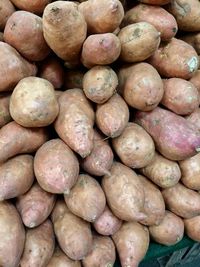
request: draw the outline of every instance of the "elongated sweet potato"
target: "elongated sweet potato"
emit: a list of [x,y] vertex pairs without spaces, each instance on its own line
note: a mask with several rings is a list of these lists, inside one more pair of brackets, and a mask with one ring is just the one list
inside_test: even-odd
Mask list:
[[13,13],[15,12],[15,8],[11,1],[9,0],[1,0],[0,5],[0,30],[2,30],[3,31],[5,26],[8,19],[12,14]]
[[2,127],[8,123],[12,120],[9,109],[10,98],[10,94],[0,94],[0,127]]
[[192,239],[198,242],[200,242],[200,216],[196,216],[194,217],[189,219],[185,219],[184,221],[185,231],[188,236]]
[[195,124],[195,126],[200,132],[200,108],[197,108],[196,110],[189,115],[185,117],[188,121],[190,121],[194,126]]
[[20,9],[28,11],[33,13],[42,14],[44,9],[47,4],[51,2],[51,0],[36,0],[32,1],[22,0],[11,0],[14,5]]

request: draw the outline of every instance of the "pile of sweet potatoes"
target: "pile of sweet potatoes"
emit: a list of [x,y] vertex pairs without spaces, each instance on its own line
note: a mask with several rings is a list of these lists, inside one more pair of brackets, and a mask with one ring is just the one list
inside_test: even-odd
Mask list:
[[113,267],[118,253],[122,267],[137,267],[145,256],[151,240],[167,246],[175,244],[181,240],[185,232],[191,238],[200,242],[200,71],[199,66],[200,44],[200,2],[196,0],[142,0],[136,1],[122,0],[53,1],[49,0],[0,0],[0,267]]

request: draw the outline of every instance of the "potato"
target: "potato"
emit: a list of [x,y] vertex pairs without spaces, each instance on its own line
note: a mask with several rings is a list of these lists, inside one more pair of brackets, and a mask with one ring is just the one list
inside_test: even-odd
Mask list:
[[197,54],[193,47],[188,44],[180,39],[172,38],[170,42],[166,43],[162,43],[159,48],[155,52],[149,59],[148,62],[154,66],[160,74],[161,76],[169,78],[177,77],[178,78],[188,79],[192,77],[193,75],[197,70],[199,66],[199,59]]
[[0,30],[2,30],[3,31],[5,27],[6,23],[8,19],[12,14],[13,13],[15,12],[15,8],[10,0],[1,0],[0,3]]
[[83,90],[88,99],[89,99],[94,102],[100,104],[104,103],[116,92],[116,88],[118,84],[118,79],[116,73],[108,66],[96,66],[92,68],[84,75],[83,82]]
[[12,119],[9,111],[10,95],[11,94],[0,94],[0,127],[2,127],[11,121],[12,121]]
[[194,155],[199,151],[200,145],[200,133],[196,127],[191,123],[182,117],[172,112],[159,107],[156,107],[153,111],[149,112],[145,112],[137,111],[135,118],[136,122],[144,128],[152,137],[155,143],[157,150],[163,155],[167,158],[171,160],[183,160]]
[[167,188],[162,191],[163,197],[165,201],[166,205],[166,207],[177,215],[187,219],[195,216],[200,215],[200,194],[192,190],[187,188],[183,185],[179,183],[171,188]]
[[156,152],[153,160],[150,164],[145,167],[140,169],[140,171],[144,176],[148,177],[151,181],[157,185],[162,188],[166,188],[171,187],[177,184],[181,177],[181,172],[178,163],[167,159],[161,155]]
[[49,57],[43,61],[40,67],[39,72],[39,77],[40,77],[47,80],[52,84],[54,88],[58,89],[62,87],[64,83],[65,73],[64,75],[64,70],[62,66],[60,61],[55,57]]
[[114,266],[115,261],[116,259],[115,246],[111,238],[109,237],[105,237],[98,235],[94,235],[93,239],[93,243],[92,250],[82,261],[83,267],[89,267],[110,266]]
[[62,93],[58,100],[60,110],[57,118],[54,124],[55,129],[60,138],[74,151],[80,155],[83,158],[87,157],[91,152],[93,148],[93,141],[94,133],[93,129],[94,121],[94,117],[95,115],[92,107],[81,89],[72,89],[66,91]]
[[72,188],[69,193],[64,195],[65,201],[70,211],[74,214],[89,222],[94,222],[103,212],[105,208],[106,203],[106,199],[103,191],[101,187],[97,181],[95,179],[88,175],[84,174],[80,174],[77,182]]
[[175,17],[178,24],[178,26],[180,30],[193,32],[194,31],[200,31],[200,4],[198,0],[192,0],[188,1],[182,0],[174,0],[172,1],[171,2],[170,11]]
[[70,70],[66,72],[65,75],[64,88],[67,89],[78,88],[82,89],[83,87],[83,82],[84,72],[79,70],[71,70],[70,72]]
[[42,127],[50,125],[56,118],[58,114],[59,110],[59,106],[55,94],[54,89],[51,83],[44,79],[36,77],[28,77],[23,79],[18,83],[13,92],[10,99],[10,113],[12,117],[16,122],[22,126],[27,127]]
[[[119,85],[118,83],[117,92],[121,95],[123,95],[125,85],[127,80],[130,76],[134,75],[135,71],[134,72],[135,66],[135,65],[138,66],[136,65],[143,66],[140,64],[144,64],[142,63],[138,63],[137,65],[135,64],[126,64],[119,67],[121,68],[119,68],[117,73],[118,79]],[[141,70],[140,71],[141,73]],[[146,73],[145,74],[146,76]]]
[[30,155],[25,154],[23,155],[16,156],[7,161],[3,164],[0,165],[0,199],[1,201],[7,199],[13,198],[21,195],[27,192],[30,188],[34,180],[33,163],[33,157]]
[[1,201],[0,204],[0,241],[1,239],[0,246],[0,265],[3,266],[14,267],[19,266],[19,262],[24,248],[25,235],[25,231],[19,215],[14,205],[7,201]]
[[183,238],[184,232],[184,224],[182,219],[173,213],[169,211],[166,211],[165,214],[164,218],[160,224],[158,225],[154,225],[149,227],[149,230],[151,238],[158,243],[168,246],[169,246],[173,245],[177,243]]
[[46,5],[52,1],[50,0],[36,0],[32,1],[22,0],[11,0],[14,5],[18,8],[24,10],[34,13],[41,14],[43,11]]
[[131,221],[136,220],[136,221],[144,219],[147,217],[144,213],[144,205],[145,197],[144,192],[143,185],[139,178],[133,170],[122,164],[118,162],[114,162],[112,166],[110,176],[105,175],[102,180],[102,187],[105,193],[108,205],[114,214],[116,216],[120,219],[127,221]]
[[44,38],[43,34],[43,30],[42,19],[38,16],[29,12],[25,11],[15,11],[9,18],[6,24],[4,31],[4,38],[5,42],[9,44],[13,47],[24,57],[28,60],[33,61],[40,61],[46,58],[50,51],[50,50]]
[[12,121],[4,126],[0,129],[0,163],[4,162],[10,158],[16,155],[26,153],[31,153],[36,151],[42,144],[46,142],[48,138],[48,134],[46,129],[44,128],[25,128],[16,123],[17,122]]
[[194,33],[189,33],[183,36],[181,36],[181,39],[191,45],[196,50],[197,54],[200,54],[200,33],[196,33],[196,32]]
[[168,12],[163,8],[158,6],[154,6],[143,4],[139,4],[127,11],[123,20],[123,26],[127,26],[127,25],[139,22],[143,22],[144,21],[149,23],[155,27],[160,33],[160,37],[162,41],[167,41],[174,37],[176,34],[178,30],[178,26],[176,21],[174,17]]
[[185,117],[188,121],[190,121],[194,126],[195,124],[195,126],[200,132],[200,108],[197,108],[196,110],[189,115]]
[[31,266],[32,267],[46,267],[52,256],[54,251],[55,243],[55,239],[52,224],[50,220],[46,220],[44,223],[37,227],[33,229],[27,229],[26,234],[26,238],[24,251],[20,262],[20,266],[23,267]]
[[64,60],[68,62],[72,62],[77,60],[80,51],[83,43],[86,37],[87,29],[87,25],[83,16],[78,10],[78,5],[72,2],[66,1],[55,1],[54,3],[48,4],[44,10],[43,17],[43,25],[44,37],[46,41],[49,46],[55,53],[59,57]]
[[92,175],[98,176],[102,176],[106,174],[108,174],[113,162],[113,158],[114,156],[111,148],[104,138],[103,135],[100,134],[96,131],[94,131],[94,146],[92,151],[89,156],[81,160],[81,167],[88,173]]
[[54,227],[55,234],[59,245],[66,255],[73,260],[81,260],[91,251],[92,247],[92,236],[90,224],[82,219],[71,213],[65,205],[64,201],[60,200],[56,204],[53,211],[52,216]]
[[139,0],[140,2],[148,4],[157,5],[163,5],[167,4],[171,2],[171,0]]
[[119,230],[122,224],[122,221],[115,216],[112,212],[107,205],[106,205],[104,210],[102,214],[101,214],[99,218],[97,218],[93,224],[94,227],[97,232],[102,235],[107,236],[112,235]]
[[149,164],[152,160],[155,154],[155,148],[154,143],[151,137],[142,127],[137,124],[133,123],[128,123],[121,135],[113,139],[112,138],[112,143],[114,150],[119,157],[123,164],[124,164],[129,167],[134,168],[140,168],[144,167]]
[[185,219],[184,221],[185,231],[188,236],[195,241],[200,242],[200,216],[196,216],[194,217],[189,219]]
[[88,36],[83,45],[81,57],[82,64],[87,68],[91,68],[96,65],[107,65],[112,63],[117,60],[120,54],[121,50],[121,46],[119,38],[114,34],[112,33],[106,33],[102,34],[95,34]]
[[118,252],[121,264],[121,266],[126,266],[135,267],[139,265],[139,263],[144,257],[148,249],[149,243],[149,232],[147,228],[143,226],[136,222],[124,222],[122,226],[112,237]]
[[199,93],[199,101],[200,99],[200,70],[197,70],[189,81],[196,87]]
[[99,129],[106,135],[113,138],[118,136],[121,134],[128,123],[129,119],[129,111],[128,107],[126,103],[120,95],[116,94],[115,94],[105,103],[97,106],[96,117],[96,123]]
[[59,267],[81,267],[81,263],[78,261],[74,261],[69,258],[65,253],[63,253],[61,249],[57,246],[55,249],[54,253],[52,257],[47,265],[47,267],[56,267],[54,266]]
[[12,47],[8,44],[3,42],[0,42],[0,67],[1,65],[0,72],[0,92],[13,90],[13,89],[20,80],[26,77],[31,76],[35,76],[37,71],[37,69],[35,65],[30,63],[26,60]]
[[79,11],[83,14],[87,23],[88,32],[91,33],[103,33],[112,32],[118,27],[119,27],[124,16],[124,10],[122,5],[120,1],[118,0],[90,0],[80,4],[78,7]]
[[[177,78],[171,78],[169,79],[163,80],[164,88],[164,94],[161,103],[166,107],[175,113],[181,115],[187,115],[191,113],[196,109],[199,107],[199,94],[197,88],[190,82],[183,79]],[[176,88],[176,90],[173,89]]]
[[17,200],[16,205],[19,212],[21,216],[23,222],[27,227],[32,228],[37,226],[44,222],[50,214],[54,206],[56,198],[56,196],[45,191],[36,183],[35,183],[28,192],[18,197]]
[[156,50],[158,47],[160,43],[160,34],[156,29],[154,26],[147,22],[140,22],[132,24],[131,24],[121,29],[118,35],[119,39],[121,43],[121,49],[120,58],[122,61],[134,63],[132,62],[140,62],[145,60],[151,56]]
[[164,92],[163,87],[163,83],[160,76],[156,70],[150,64],[146,63],[139,63],[129,67],[127,71],[127,77],[124,77],[124,81],[125,82],[121,81],[121,91],[125,100],[131,107],[144,111],[149,111],[154,109],[158,105],[162,98]]

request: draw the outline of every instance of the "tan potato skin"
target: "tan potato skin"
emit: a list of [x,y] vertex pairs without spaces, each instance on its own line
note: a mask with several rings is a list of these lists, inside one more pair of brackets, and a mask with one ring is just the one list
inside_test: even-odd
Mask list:
[[55,129],[59,136],[71,149],[77,153],[83,158],[84,158],[90,154],[93,148],[93,144],[94,132],[93,128],[95,115],[92,107],[90,103],[85,96],[81,89],[72,89],[66,91],[62,93],[58,100],[60,110],[57,118],[54,124]]
[[200,194],[192,190],[187,188],[183,185],[179,183],[178,184],[170,188],[164,189],[162,192],[163,197],[165,201],[166,207],[177,215],[187,219],[191,218],[195,216],[200,215]]
[[184,221],[185,231],[188,236],[195,241],[200,242],[200,216],[196,216],[194,217],[189,219],[185,219]]
[[164,200],[160,191],[159,188],[145,177],[141,175],[138,175],[139,178],[143,185],[145,197],[144,210],[144,212],[147,216],[147,218],[143,220],[142,220],[139,222],[145,225],[159,225],[163,219],[165,214],[165,205]]
[[16,155],[26,153],[30,153],[34,152],[44,143],[48,140],[48,134],[46,129],[44,128],[25,128],[16,123],[17,122],[12,121],[4,126],[0,129],[0,163],[4,162],[10,158]]
[[2,127],[11,121],[12,121],[12,119],[9,111],[10,95],[11,94],[0,94],[0,127]]
[[149,227],[149,230],[151,238],[156,241],[156,242],[167,246],[174,245],[180,241],[183,237],[184,233],[184,224],[182,219],[173,213],[169,211],[166,211],[165,214],[164,218],[160,224],[158,225],[154,225]]
[[[82,14],[78,10],[78,5],[72,2],[66,1],[57,1],[50,4],[48,4],[44,10],[43,17],[43,25],[44,37],[46,41],[49,46],[57,55],[57,56],[66,61],[71,62],[76,61],[79,56],[80,51],[83,43],[86,37],[87,30],[87,26],[84,18]],[[65,16],[66,13],[69,16]]]
[[93,245],[92,250],[82,261],[83,267],[93,267],[114,266],[114,265],[116,258],[115,246],[111,238],[98,235],[95,234],[93,237]]
[[[131,76],[134,75],[134,71],[136,63],[128,64],[122,65],[119,69],[117,73],[119,83],[117,89],[117,93],[121,95],[123,95],[124,90],[127,79]],[[139,63],[140,65],[144,63]],[[146,73],[145,74],[146,76]]]
[[64,88],[67,89],[78,88],[82,89],[83,87],[83,81],[84,73],[83,71],[75,70],[71,70],[70,72],[70,70],[66,72],[65,75]]
[[113,138],[118,136],[121,134],[128,123],[129,119],[129,111],[128,107],[126,103],[120,95],[116,94],[115,94],[105,103],[97,106],[96,117],[96,123],[99,129],[106,135]]
[[55,249],[54,253],[47,266],[48,267],[81,267],[81,265],[80,261],[74,261],[72,260],[57,246]]
[[193,46],[193,47],[196,51],[199,56],[200,52],[200,33],[189,33],[181,37],[182,40]]
[[122,163],[129,167],[134,168],[141,168],[146,166],[153,160],[155,153],[155,148],[154,143],[151,137],[142,127],[135,123],[128,123],[121,135],[119,137],[112,139],[112,145],[116,153],[119,157],[121,159]]
[[14,205],[7,201],[1,201],[0,204],[0,241],[1,239],[0,246],[0,265],[2,266],[11,267],[15,267],[19,266],[19,262],[24,248],[25,234],[24,226],[23,225],[20,217]]
[[56,198],[56,196],[45,191],[36,183],[35,183],[28,192],[22,195],[17,198],[16,206],[21,216],[23,222],[27,227],[32,228],[37,226],[44,222],[50,214],[54,206]]
[[74,214],[89,222],[93,222],[103,213],[106,203],[106,199],[103,191],[101,187],[97,181],[95,179],[88,175],[84,174],[80,174],[76,183],[72,188],[69,193],[64,195],[65,201],[70,211]]
[[[118,35],[119,39],[121,43],[121,50],[120,59],[123,61],[132,63],[136,62],[140,62],[145,60],[151,56],[156,50],[158,47],[160,43],[160,34],[156,29],[154,26],[149,23],[145,22],[140,22],[132,24],[131,24],[121,29]],[[148,42],[148,46],[146,45]]]
[[160,46],[150,58],[148,62],[154,66],[160,74],[161,76],[169,78],[175,77],[180,78],[187,79],[191,78],[198,68],[199,66],[199,61],[198,56],[196,52],[193,47],[188,44],[180,39],[172,38],[170,42],[166,43],[162,43]]
[[118,219],[112,212],[107,205],[106,206],[103,212],[100,216],[93,224],[94,227],[97,232],[102,235],[107,236],[112,235],[119,230],[122,224],[122,220]]
[[192,124],[196,126],[199,131],[200,131],[200,108],[197,109],[189,115],[185,117],[187,118],[186,119],[192,123]]
[[100,0],[102,1],[94,0],[90,0],[83,3],[81,3],[78,7],[79,11],[83,14],[87,23],[88,31],[90,33],[103,33],[112,32],[118,27],[119,27],[124,16],[124,10],[122,5],[120,1],[118,0]]
[[[164,94],[161,103],[166,107],[176,113],[180,115],[187,115],[191,113],[199,107],[199,94],[197,88],[190,82],[183,79],[177,78],[173,78],[169,79],[163,80],[164,88]],[[176,88],[176,90],[173,89]]]
[[49,53],[50,53],[50,49],[47,44],[43,36],[43,32],[42,19],[38,16],[29,12],[25,11],[15,11],[9,18],[6,24],[4,31],[4,38],[5,42],[9,44],[13,47],[24,57],[28,60],[33,61],[40,61],[46,58]]
[[1,201],[7,199],[13,198],[23,194],[27,192],[30,188],[34,180],[33,163],[33,156],[24,154],[26,155],[19,155],[12,158],[4,163],[5,164],[0,165],[0,199]]
[[24,250],[20,263],[20,267],[46,267],[52,256],[54,251],[55,243],[55,239],[52,224],[50,220],[47,220],[44,222],[39,226],[33,229],[27,229],[26,234],[26,238]]
[[171,0],[139,0],[140,2],[148,4],[157,5],[163,5],[167,4],[171,2]]
[[94,146],[92,151],[89,156],[88,155],[85,159],[81,160],[81,167],[88,173],[92,175],[98,176],[102,176],[106,174],[109,174],[109,171],[112,165],[114,156],[112,150],[110,146],[106,141],[104,136],[100,134],[96,131],[94,131]]
[[189,81],[196,87],[199,93],[199,102],[200,100],[200,70],[197,70]]
[[67,194],[76,182],[78,178],[79,170],[79,163],[74,153],[62,140],[58,139],[52,139],[41,146],[36,153],[34,160],[34,171],[38,182],[43,189],[48,192],[56,194],[66,193]]
[[41,14],[43,11],[46,5],[52,1],[50,0],[42,0],[28,1],[27,3],[27,0],[11,0],[13,4],[19,8],[20,9],[28,11],[34,13]]
[[118,84],[118,78],[115,72],[108,66],[96,66],[92,68],[84,75],[83,82],[83,90],[88,99],[96,103],[101,104],[105,102],[116,92],[116,88]]
[[122,266],[138,267],[139,263],[144,257],[148,249],[149,245],[149,233],[148,228],[136,222],[124,222],[122,226],[112,237],[119,255],[120,261]]
[[106,33],[102,34],[95,34],[88,36],[83,45],[82,49],[81,60],[84,66],[88,68],[91,68],[96,65],[108,65],[116,61],[120,54],[121,50],[121,46],[119,38],[114,34],[112,33]]
[[26,60],[12,47],[8,44],[3,42],[0,42],[0,66],[1,64],[0,73],[0,92],[13,90],[17,83],[22,79],[29,76],[35,76],[37,72],[37,68],[34,64],[30,63]]
[[0,30],[2,30],[3,31],[5,27],[7,21],[10,16],[15,12],[15,8],[11,1],[9,0],[1,0],[0,3]]
[[102,182],[102,187],[105,193],[108,205],[114,214],[116,216],[120,219],[127,221],[131,221],[136,220],[136,221],[144,219],[147,217],[144,213],[144,204],[145,198],[144,191],[142,183],[139,178],[133,170],[122,164],[118,162],[114,162],[110,171],[110,176],[107,175],[103,177]]

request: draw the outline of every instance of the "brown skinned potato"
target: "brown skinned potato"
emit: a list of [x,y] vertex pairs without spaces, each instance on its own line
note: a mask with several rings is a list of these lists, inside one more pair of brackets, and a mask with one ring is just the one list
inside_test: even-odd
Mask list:
[[196,127],[200,132],[200,108],[197,108],[195,111],[190,114],[191,115],[186,116],[186,119],[192,123],[192,124],[196,126]]
[[78,88],[82,89],[83,87],[83,83],[84,71],[76,70],[71,70],[70,72],[70,70],[66,72],[65,75],[64,88],[67,89]]
[[188,236],[195,241],[200,242],[200,216],[196,216],[194,217],[189,219],[185,219],[184,221],[185,231]]
[[12,121],[12,120],[9,109],[10,98],[10,94],[0,94],[0,127],[2,127],[11,121]]
[[20,9],[28,11],[34,13],[41,14],[43,11],[46,5],[52,1],[50,0],[40,0],[28,1],[27,3],[27,0],[11,0],[14,5]]
[[1,0],[0,3],[0,30],[2,30],[3,31],[5,27],[7,21],[10,16],[15,12],[15,8],[11,1],[9,0]]

